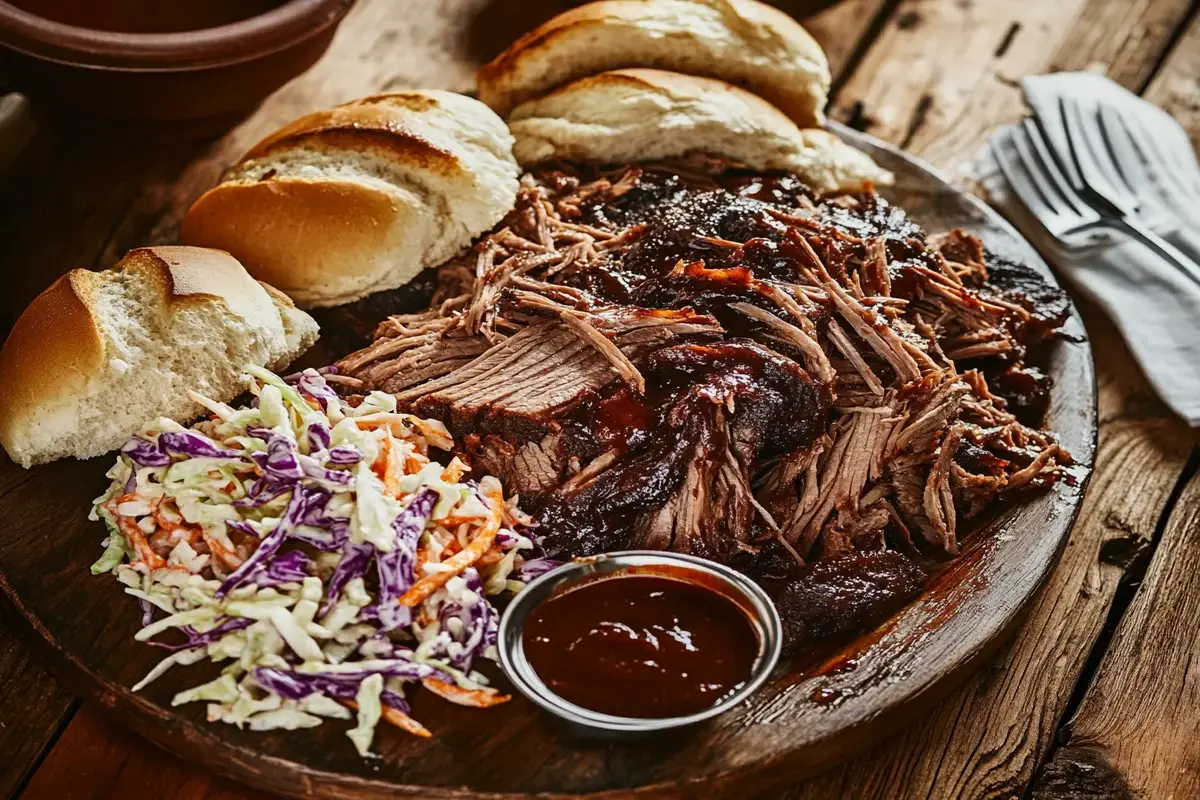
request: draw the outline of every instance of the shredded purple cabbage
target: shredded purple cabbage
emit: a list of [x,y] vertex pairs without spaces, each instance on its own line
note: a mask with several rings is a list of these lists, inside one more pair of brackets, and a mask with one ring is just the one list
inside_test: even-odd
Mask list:
[[299,455],[298,460],[304,475],[324,487],[337,491],[345,491],[349,489],[353,481],[353,476],[348,472],[328,469],[324,467],[315,459],[309,456]]
[[346,445],[339,445],[330,449],[327,455],[327,463],[338,465],[349,465],[357,463],[362,460],[363,456],[353,447]]
[[394,546],[389,553],[377,553],[376,564],[380,583],[378,617],[383,630],[391,630],[411,623],[411,609],[397,603],[400,597],[416,580],[415,572],[416,550],[421,535],[439,498],[438,493],[427,487],[414,496],[406,508],[402,510],[393,523],[395,534]]
[[299,700],[317,692],[335,699],[354,699],[360,683],[372,674],[381,674],[385,677],[416,681],[427,677],[452,682],[453,678],[446,672],[433,666],[404,659],[381,661],[368,670],[318,673],[302,673],[265,667],[256,667],[253,672],[255,682],[265,689],[288,699]]
[[144,598],[137,598],[142,612],[142,627],[152,624],[154,617],[155,606]]
[[267,451],[254,453],[250,457],[262,468],[263,477],[272,482],[290,484],[298,481],[305,476],[298,459],[299,455],[295,443],[288,437],[270,432],[270,436],[267,440]]
[[310,495],[303,487],[297,487],[293,492],[286,511],[274,529],[263,538],[258,547],[250,557],[223,581],[216,593],[216,597],[222,597],[246,580],[249,575],[254,572],[259,565],[264,564],[272,558],[309,509]]
[[193,649],[215,643],[228,634],[248,627],[254,622],[250,618],[228,617],[213,628],[203,633],[199,633],[190,625],[181,626],[178,630],[186,636],[186,642],[179,644],[171,644],[149,641],[148,644],[173,652],[181,650]]
[[286,484],[275,483],[261,476],[255,480],[247,491],[246,497],[233,501],[234,507],[256,507],[264,505],[274,500],[283,494],[290,491],[292,487]]
[[314,563],[303,551],[294,550],[279,555],[260,566],[244,579],[245,583],[253,584],[263,588],[276,586],[286,583],[300,583],[307,577],[315,574]]
[[327,412],[330,401],[335,401],[339,399],[336,393],[318,372],[310,368],[303,371],[296,382],[296,388],[301,392],[317,401],[321,407],[322,411]]
[[518,571],[519,578],[527,582],[531,581],[562,565],[563,561],[547,557],[525,560]]
[[310,452],[315,452],[328,449],[331,442],[331,433],[327,424],[318,421],[309,425],[306,431]]
[[172,461],[169,455],[156,444],[139,437],[133,437],[121,448],[121,452],[130,457],[132,461],[139,466],[148,467],[158,467],[171,465]]
[[177,432],[163,432],[158,435],[158,446],[165,453],[171,453],[193,457],[236,458],[244,456],[242,451],[223,448],[209,438],[193,431],[179,431]]
[[330,579],[326,598],[318,613],[324,616],[338,599],[345,586],[353,579],[365,576],[370,564],[371,557],[374,553],[374,547],[368,542],[353,544],[347,542],[343,556],[334,571]]

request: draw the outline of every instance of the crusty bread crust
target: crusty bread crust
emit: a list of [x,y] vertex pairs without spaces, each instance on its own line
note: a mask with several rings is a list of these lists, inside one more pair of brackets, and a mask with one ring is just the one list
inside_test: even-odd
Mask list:
[[0,352],[0,439],[12,458],[27,467],[26,459],[22,458],[20,444],[24,427],[35,424],[35,409],[44,409],[36,416],[45,421],[41,424],[52,424],[61,411],[58,397],[84,393],[91,378],[102,370],[105,359],[105,347],[101,333],[89,311],[91,282],[84,270],[74,270],[59,279],[34,299],[14,324]]
[[476,75],[481,100],[505,117],[517,106],[578,78],[622,68],[654,68],[720,79],[749,89],[781,109],[801,127],[820,126],[831,80],[827,59],[817,42],[786,13],[754,0],[602,0],[566,11],[523,36]]
[[0,441],[13,460],[25,466],[66,456],[89,457],[117,448],[149,418],[165,415],[183,422],[202,409],[186,395],[188,389],[200,390],[219,400],[229,400],[241,392],[238,373],[247,360],[262,366],[283,367],[316,340],[317,324],[282,295],[258,284],[227,252],[180,246],[132,250],[112,271],[72,270],[37,297],[19,318],[0,352]]
[[890,183],[891,175],[874,164],[869,157],[823,129],[799,129],[788,117],[762,98],[718,80],[652,69],[622,69],[582,78],[516,108],[508,120],[515,139],[514,152],[523,167],[556,160],[609,163],[622,163],[668,159],[695,152],[724,157],[758,170],[785,170],[799,175],[815,189],[825,192],[860,191],[870,184]]
[[338,305],[405,284],[426,267],[439,264],[469,246],[472,240],[498,222],[511,208],[517,192],[519,170],[511,152],[512,139],[502,120],[480,102],[448,91],[413,91],[365,98],[297,119],[257,144],[225,176],[221,184],[201,196],[181,224],[181,242],[228,250],[255,275],[285,292],[303,307]]

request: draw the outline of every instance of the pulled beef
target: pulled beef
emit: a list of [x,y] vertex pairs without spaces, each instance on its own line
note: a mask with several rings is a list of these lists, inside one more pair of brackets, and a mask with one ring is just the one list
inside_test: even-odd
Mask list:
[[373,343],[338,362],[338,383],[348,393],[376,389],[394,393],[403,409],[444,421],[475,472],[495,474],[537,515],[542,546],[554,556],[573,557],[632,547],[673,549],[736,565],[772,588],[792,640],[819,638],[861,628],[916,596],[924,575],[915,562],[956,554],[968,520],[997,500],[1057,482],[1071,458],[1039,424],[1050,386],[1047,377],[1026,362],[1030,349],[1047,341],[1070,314],[1067,298],[1030,269],[987,253],[978,239],[958,230],[930,236],[875,193],[821,198],[791,174],[758,174],[719,160],[695,157],[676,162],[615,168],[563,165],[524,176],[515,209],[468,253],[441,267],[426,311],[391,315],[377,326]]
[[846,553],[816,562],[794,571],[789,581],[767,584],[783,621],[785,641],[793,650],[799,645],[860,631],[892,614],[918,595],[924,586],[926,574],[913,560],[895,550]]

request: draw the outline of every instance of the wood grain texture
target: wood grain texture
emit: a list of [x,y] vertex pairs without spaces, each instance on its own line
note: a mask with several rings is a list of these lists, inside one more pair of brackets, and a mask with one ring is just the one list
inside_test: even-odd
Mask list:
[[[1192,798],[1200,795],[1200,667],[1196,661],[1200,648],[1200,571],[1200,475],[1193,474],[1176,502],[1138,592],[1119,625],[1081,705],[1064,732],[1068,744],[1057,751],[1038,776],[1033,793],[1034,800],[1075,800],[1087,789],[1088,797]],[[1143,96],[1174,114],[1186,126],[1194,141],[1200,141],[1200,20],[1197,16],[1179,40]]]
[[1196,10],[1190,22],[1147,87],[1143,95],[1146,99],[1167,110],[1187,129],[1195,147],[1200,148],[1200,10]]
[[838,95],[831,115],[950,169],[970,160],[994,127],[1020,117],[1024,108],[1018,83],[1022,76],[1058,69],[1108,68],[1115,79],[1137,90],[1148,80],[1173,31],[1187,16],[1189,0],[1135,0],[1129,3],[1106,0],[1008,0],[999,3],[976,0],[904,0]]
[[1057,778],[1087,767],[1107,777],[1106,789],[1116,794],[1125,789],[1138,797],[1178,800],[1200,797],[1200,666],[1197,662],[1200,649],[1200,570],[1200,475],[1193,475],[1178,500],[1137,595],[1121,622],[1098,672],[1070,726],[1070,744],[1057,752],[1035,787],[1034,797],[1046,800],[1066,800],[1077,796],[1075,786],[1059,787]]
[[22,800],[98,800],[105,798],[195,800],[266,800],[267,795],[216,777],[211,772],[197,769],[147,745],[144,741],[112,724],[96,707],[85,705],[75,716],[56,746],[21,795]]
[[31,773],[41,755],[51,743],[74,709],[75,705],[72,695],[63,689],[45,666],[34,659],[4,618],[0,617],[0,709],[4,709],[0,716],[0,798],[12,796]]

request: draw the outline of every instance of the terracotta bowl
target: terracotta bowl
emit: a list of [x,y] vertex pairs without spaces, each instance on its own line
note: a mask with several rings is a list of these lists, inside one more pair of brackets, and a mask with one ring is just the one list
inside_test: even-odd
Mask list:
[[0,79],[29,96],[36,112],[68,116],[73,125],[131,123],[121,127],[148,130],[169,128],[195,136],[222,129],[243,116],[282,84],[312,66],[326,50],[338,25],[355,0],[289,0],[264,13],[227,25],[180,33],[125,33],[76,27],[37,16],[0,0]]

